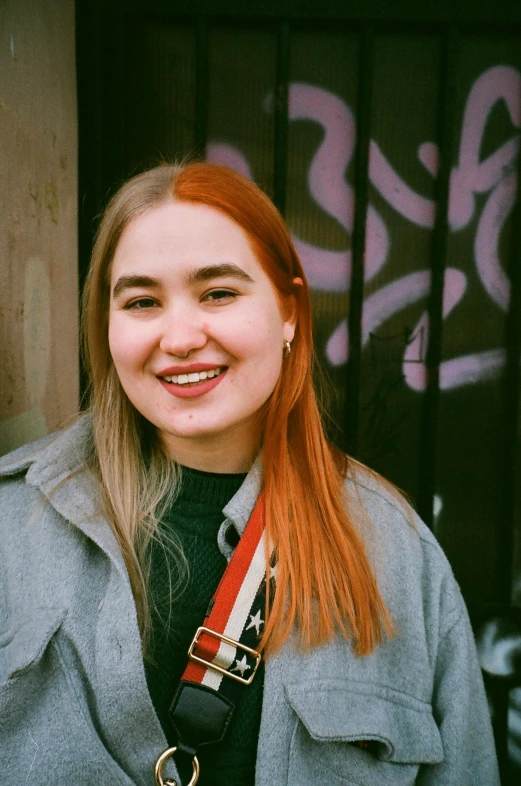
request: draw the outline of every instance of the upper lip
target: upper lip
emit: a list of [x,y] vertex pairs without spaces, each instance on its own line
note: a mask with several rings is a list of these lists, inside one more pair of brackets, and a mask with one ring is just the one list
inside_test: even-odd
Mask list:
[[212,370],[218,368],[223,368],[225,364],[213,363],[194,363],[194,364],[179,366],[181,365],[172,366],[158,372],[156,376],[162,377],[193,373],[199,373],[199,372]]

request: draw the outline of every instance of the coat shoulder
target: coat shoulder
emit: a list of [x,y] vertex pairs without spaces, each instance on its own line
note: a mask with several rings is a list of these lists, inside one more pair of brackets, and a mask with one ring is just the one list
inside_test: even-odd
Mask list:
[[393,485],[364,465],[351,461],[346,483],[348,496],[348,506],[363,538],[380,587],[393,613],[409,603],[413,606],[422,597],[423,614],[437,616],[436,627],[442,632],[450,628],[466,612],[462,595],[446,555],[432,532],[421,519],[407,500]]
[[26,444],[5,455],[0,458],[0,478],[4,478],[17,475],[25,472],[38,457],[57,437],[62,432],[54,432],[31,442]]
[[60,468],[63,472],[68,466],[72,472],[83,462],[88,454],[92,439],[91,420],[89,414],[78,416],[76,421],[69,427],[55,431],[35,441],[22,446],[0,458],[0,479],[7,478],[27,473],[34,467],[48,474]]
[[356,510],[356,514],[369,521],[377,530],[386,532],[389,536],[394,535],[410,539],[411,543],[418,542],[422,545],[432,549],[444,558],[442,550],[432,532],[422,520],[411,504],[400,490],[373,470],[354,460],[350,460],[346,480],[346,487],[349,508]]

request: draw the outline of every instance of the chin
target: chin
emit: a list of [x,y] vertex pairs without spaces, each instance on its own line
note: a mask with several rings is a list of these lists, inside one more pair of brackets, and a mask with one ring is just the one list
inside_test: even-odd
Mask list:
[[197,438],[206,438],[210,439],[223,431],[223,429],[218,427],[212,428],[205,424],[187,423],[173,426],[166,424],[158,425],[159,431],[167,437],[184,439]]

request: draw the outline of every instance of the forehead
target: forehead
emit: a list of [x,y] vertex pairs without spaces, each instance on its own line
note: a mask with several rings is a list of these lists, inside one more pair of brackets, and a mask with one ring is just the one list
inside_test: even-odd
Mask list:
[[150,263],[201,266],[215,261],[230,262],[252,268],[260,268],[247,236],[240,226],[219,211],[205,205],[172,201],[152,209],[131,221],[124,231],[117,246],[112,267],[112,278],[129,265],[146,265]]

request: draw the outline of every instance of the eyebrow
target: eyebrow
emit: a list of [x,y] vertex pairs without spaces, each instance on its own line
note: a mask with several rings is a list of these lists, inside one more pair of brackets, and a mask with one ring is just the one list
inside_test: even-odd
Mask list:
[[188,274],[187,279],[188,284],[203,282],[222,277],[231,277],[240,279],[253,284],[253,279],[243,270],[235,264],[225,263],[202,267],[195,270]]
[[151,277],[139,275],[130,275],[126,276],[121,276],[115,284],[113,292],[113,298],[116,298],[123,290],[130,288],[151,288],[159,286],[160,284],[159,280]]
[[[229,263],[201,267],[187,274],[186,280],[188,285],[209,281],[216,278],[231,277],[243,280],[253,284],[253,280],[246,272],[236,265]],[[161,286],[161,280],[152,277],[140,275],[126,275],[119,278],[114,287],[112,298],[116,298],[123,290],[131,288],[152,288]]]

